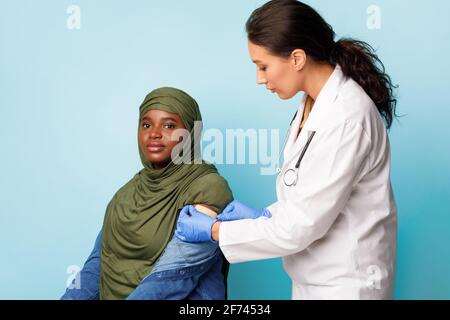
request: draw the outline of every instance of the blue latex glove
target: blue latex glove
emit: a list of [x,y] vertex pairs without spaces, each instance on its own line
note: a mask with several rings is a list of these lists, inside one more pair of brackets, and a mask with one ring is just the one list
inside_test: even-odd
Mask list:
[[183,241],[192,243],[205,242],[210,241],[216,243],[217,241],[212,240],[211,235],[212,230],[212,226],[217,220],[210,217],[198,211],[191,205],[184,207],[181,211],[177,223],[177,227],[175,231],[176,236]]
[[272,215],[270,211],[266,208],[258,209],[251,208],[236,200],[235,200],[229,204],[222,212],[222,213],[218,215],[217,219],[220,221],[231,221],[245,219],[254,219],[258,218],[262,216],[270,218]]

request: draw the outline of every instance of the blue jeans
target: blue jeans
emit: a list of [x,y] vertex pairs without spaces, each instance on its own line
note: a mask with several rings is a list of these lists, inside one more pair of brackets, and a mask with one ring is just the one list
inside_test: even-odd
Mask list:
[[[205,300],[221,300],[226,299],[226,280],[224,276],[222,267],[223,261],[223,256],[217,244],[210,242],[193,244],[184,242],[173,235],[161,256],[155,264],[150,274],[143,279],[132,293],[128,296],[127,300],[168,300],[172,299]],[[68,288],[61,298],[63,300],[92,300],[99,299],[99,288],[101,241],[101,231],[96,240],[94,248],[79,274],[80,284],[79,288]],[[71,285],[75,285],[75,279]]]

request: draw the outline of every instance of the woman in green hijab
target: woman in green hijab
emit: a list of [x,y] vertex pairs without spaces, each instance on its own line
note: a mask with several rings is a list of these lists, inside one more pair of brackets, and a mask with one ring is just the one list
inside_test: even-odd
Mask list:
[[119,189],[107,206],[102,230],[97,238],[95,247],[72,286],[68,288],[61,299],[226,299],[226,272],[228,265],[223,266],[224,260],[217,243],[213,241],[205,243],[192,244],[184,242],[174,236],[174,230],[179,212],[185,205],[194,205],[202,212],[214,217],[216,213],[221,212],[232,199],[232,194],[227,183],[219,174],[214,166],[202,160],[200,154],[201,116],[198,105],[192,97],[180,90],[172,88],[160,88],[149,93],[140,107],[138,138],[139,152],[143,167],[129,182]]

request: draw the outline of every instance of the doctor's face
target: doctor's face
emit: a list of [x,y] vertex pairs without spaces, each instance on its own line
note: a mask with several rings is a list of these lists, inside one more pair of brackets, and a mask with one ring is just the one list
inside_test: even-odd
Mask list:
[[253,44],[251,41],[248,41],[248,47],[250,56],[252,60],[256,65],[257,69],[257,84],[265,85],[267,89],[276,94],[283,100],[292,98],[299,92],[298,85],[298,75],[291,57],[286,58],[274,55],[268,51],[265,47]]

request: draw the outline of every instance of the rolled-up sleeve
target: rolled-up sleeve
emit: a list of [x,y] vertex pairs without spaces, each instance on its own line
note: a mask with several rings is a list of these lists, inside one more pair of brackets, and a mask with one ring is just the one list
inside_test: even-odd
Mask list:
[[302,251],[312,243],[325,235],[345,206],[355,185],[359,178],[368,168],[371,143],[370,139],[360,124],[350,121],[346,121],[341,124],[332,128],[317,132],[315,137],[300,167],[298,184],[291,187],[285,201],[279,201],[267,207],[274,215],[270,219],[263,217],[252,220],[248,219],[228,222],[223,222],[220,227],[219,244],[225,256],[229,262],[234,263],[286,256]]

